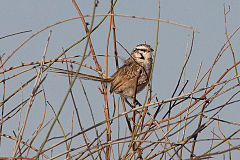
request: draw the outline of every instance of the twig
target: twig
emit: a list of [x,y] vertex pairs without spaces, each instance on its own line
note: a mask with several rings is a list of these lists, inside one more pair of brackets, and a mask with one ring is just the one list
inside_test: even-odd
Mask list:
[[2,39],[16,35],[24,33],[31,32],[33,30],[25,30],[27,31],[23,31],[11,34],[1,37],[0,38],[1,39]]

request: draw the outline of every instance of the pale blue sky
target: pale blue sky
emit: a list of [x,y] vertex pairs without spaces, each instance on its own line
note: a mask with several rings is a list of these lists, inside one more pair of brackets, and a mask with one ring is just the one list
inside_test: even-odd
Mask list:
[[[232,33],[240,24],[239,18],[240,12],[240,0],[234,0],[230,1],[224,0],[203,0],[199,1],[181,0],[161,0],[161,18],[194,27],[200,31],[200,33],[195,33],[195,39],[192,54],[186,72],[186,78],[189,82],[185,92],[191,91],[200,62],[202,62],[202,69],[200,76],[207,71],[219,51],[226,40],[224,32],[224,21],[223,6],[224,4],[232,6],[227,18],[228,22],[228,34]],[[78,16],[71,0],[44,0],[38,1],[20,0],[9,0],[7,1],[2,1],[0,7],[0,21],[1,27],[0,37],[9,34],[26,30],[32,30],[32,32],[14,36],[0,40],[0,55],[5,54],[4,59],[30,35],[43,28],[58,21]],[[184,62],[187,40],[191,38],[193,32],[189,29],[165,23],[160,23],[159,42],[153,80],[153,94],[157,95],[158,99],[165,99],[170,98],[175,87],[182,67]],[[156,22],[120,17],[115,17],[117,40],[130,52],[137,44],[146,42],[155,48],[156,34]],[[62,50],[67,48],[86,34],[80,19],[77,19],[52,27],[52,34],[47,54],[45,59],[51,59],[57,56]],[[6,63],[5,68],[28,62],[41,60],[49,32],[48,29],[35,37],[25,45]],[[157,18],[157,0],[119,0],[116,5],[115,13],[129,15],[145,17]],[[48,73],[47,79],[44,83],[47,97],[49,101],[57,111],[68,88],[67,78],[59,77],[52,73]],[[83,81],[97,122],[103,121],[104,117],[103,109],[104,101],[101,95],[96,88],[100,83],[88,81]],[[28,121],[23,140],[29,138],[41,120],[43,112],[43,95],[37,97],[31,110],[29,119],[33,121]],[[91,126],[92,122],[88,115],[90,115],[84,95],[79,81],[76,81],[73,91],[75,95],[84,128]],[[107,37],[109,24],[109,20],[106,20],[97,31],[92,34],[92,40],[96,54],[105,54]],[[231,53],[228,49],[221,60],[217,65],[210,80],[210,84],[214,83],[217,79],[227,68],[233,64]],[[13,80],[7,81],[6,86],[6,96],[10,95],[17,88],[28,80],[35,72],[31,72],[18,77]],[[6,103],[4,112],[7,112],[18,104],[24,99],[29,98],[34,82],[20,93],[16,95],[13,99]],[[234,104],[220,113],[220,118],[233,122],[239,123],[239,117],[240,109]],[[74,110],[70,98],[60,116],[61,120],[66,129],[66,133],[70,131],[71,117]],[[11,156],[14,143],[3,137],[0,152],[0,156]],[[2,132],[13,136],[13,130],[16,130],[18,123],[18,115],[17,118],[7,121],[4,125]],[[92,14],[92,1],[88,0],[81,0],[78,3],[83,14]],[[104,14],[108,11],[110,6],[108,1],[99,1],[95,14]],[[238,62],[239,59],[240,41],[238,32],[231,41]],[[66,55],[70,56],[82,54],[85,42],[71,49]],[[234,93],[229,93],[226,97],[218,99],[212,107],[222,104]],[[222,129],[227,136],[237,129],[235,125],[232,129],[230,125]],[[114,59],[110,58],[109,67],[109,75],[115,72],[115,68]],[[57,123],[50,137],[62,135]],[[42,131],[33,146],[39,146],[42,139],[46,132]],[[119,56],[127,59],[128,56],[122,48],[118,45]],[[145,96],[145,91],[138,95],[138,100],[143,101]],[[109,54],[113,54],[112,36],[109,49]],[[210,134],[212,129],[217,126],[210,126],[206,133],[200,134]],[[93,65],[91,57],[83,63]],[[105,56],[98,59],[104,67]],[[233,152],[233,159],[240,156],[239,153]],[[6,73],[7,77],[21,70]],[[198,154],[202,153],[206,149],[199,147]],[[96,17],[94,24],[98,23],[102,17]],[[54,115],[47,115],[45,123]],[[76,126],[76,132],[80,131],[75,118]],[[60,64],[55,67],[65,67],[65,64]],[[73,145],[77,146],[80,144],[74,141]],[[48,106],[48,114],[52,112]],[[0,83],[0,90],[4,86]],[[85,19],[90,23],[90,18]],[[75,139],[80,142],[80,137]],[[80,61],[80,57],[74,60]],[[2,97],[2,90],[0,92],[0,97]],[[94,132],[88,134],[94,136]],[[110,109],[111,114],[114,109]],[[24,115],[26,110],[22,110]],[[233,75],[232,71],[229,75]],[[59,152],[61,152],[61,146]]]

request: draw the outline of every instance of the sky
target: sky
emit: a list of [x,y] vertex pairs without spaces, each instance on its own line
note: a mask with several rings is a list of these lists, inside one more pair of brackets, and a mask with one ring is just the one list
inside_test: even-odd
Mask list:
[[[161,19],[187,25],[197,29],[199,33],[195,32],[194,42],[191,56],[184,75],[184,79],[189,81],[185,93],[192,91],[194,82],[200,63],[202,63],[200,77],[207,71],[213,62],[216,56],[226,41],[223,6],[230,7],[230,11],[227,15],[227,29],[229,35],[239,27],[240,1],[236,0],[229,1],[223,0],[204,0],[198,1],[180,0],[169,0],[167,1],[161,1],[160,14]],[[71,0],[50,0],[33,1],[23,0],[11,0],[9,1],[2,1],[0,7],[0,19],[1,27],[0,37],[14,33],[29,30],[33,31],[1,39],[0,40],[0,55],[4,55],[3,60],[9,55],[25,40],[36,32],[54,23],[70,18],[79,16]],[[156,57],[156,62],[153,74],[153,94],[157,96],[161,100],[170,98],[176,86],[186,55],[186,47],[191,44],[193,30],[167,23],[160,23],[158,42],[158,47]],[[14,54],[4,66],[6,68],[24,63],[39,61],[41,60],[50,30],[52,31],[46,56],[46,60],[56,58],[61,52],[82,38],[85,34],[84,28],[79,18],[52,27],[38,34],[29,41]],[[119,16],[115,17],[117,41],[123,45],[130,53],[137,44],[145,43],[150,44],[155,50],[156,44],[157,21],[128,18]],[[153,18],[157,18],[158,9],[156,0],[150,0],[146,1],[142,0],[119,0],[116,4],[114,12],[117,14]],[[52,107],[57,111],[68,89],[68,79],[47,71],[43,76],[47,75],[47,79],[43,83],[48,100]],[[91,105],[96,122],[101,122],[104,118],[104,101],[103,97],[97,88],[100,84],[95,82],[82,80]],[[42,94],[35,99],[31,109],[23,138],[25,140],[32,136],[32,132],[36,129],[42,118],[44,110],[44,100]],[[79,112],[84,128],[90,127],[93,123],[90,117],[90,113],[86,99],[80,82],[78,79],[72,89],[79,108]],[[104,55],[106,51],[109,22],[109,17],[91,36],[95,51],[97,55]],[[229,47],[214,68],[212,75],[209,81],[210,84],[214,84],[220,75],[233,64],[233,59]],[[7,97],[34,75],[36,74],[36,70],[32,70],[6,82],[6,87],[5,96]],[[34,81],[5,104],[4,114],[5,114],[17,105],[30,96],[34,85]],[[69,97],[67,102],[59,118],[66,130],[66,134],[70,132],[71,125],[74,108]],[[239,114],[240,110],[237,104],[233,104],[225,109],[219,114],[220,118],[232,122],[239,123]],[[17,127],[19,124],[19,114],[3,124],[3,133],[14,136],[13,131],[17,132]],[[14,142],[6,138],[2,138],[0,156],[11,156],[13,150]],[[92,1],[86,0],[77,1],[83,15],[92,14]],[[236,55],[236,61],[239,61],[240,41],[238,31],[231,40],[232,46]],[[86,41],[84,41],[71,49],[66,56],[71,56],[82,55]],[[100,1],[96,9],[96,14],[106,14],[110,7],[108,1]],[[110,57],[109,60],[108,71],[109,75],[113,74],[116,70],[114,59]],[[225,95],[212,104],[213,107],[224,103],[234,92]],[[39,135],[34,143],[36,147],[40,145],[49,125]],[[236,130],[236,126],[227,125],[227,127],[222,129],[227,136]],[[56,124],[52,132],[50,137],[61,136],[60,126]],[[120,58],[127,59],[128,55],[121,46],[117,45],[117,47]],[[27,67],[14,70],[6,73],[6,78],[30,67]],[[50,107],[47,107],[46,124],[54,115]],[[99,62],[103,67],[103,72],[106,71],[105,65],[105,57],[98,57]],[[111,34],[108,52],[113,55],[113,42]],[[90,56],[83,62],[94,67],[94,64]],[[145,90],[137,96],[140,101],[144,101],[146,90]],[[82,67],[81,71],[90,74],[97,75],[96,73]],[[208,132],[202,134],[203,136],[208,134],[218,126],[209,126]],[[27,105],[22,110],[22,116],[20,122],[23,122],[23,118],[26,112]],[[99,23],[102,17],[95,17],[94,26]],[[67,65],[58,63],[53,67],[58,67],[65,68]],[[46,146],[56,143],[59,140],[54,140],[46,144]],[[205,148],[200,146],[197,153],[202,153]],[[236,150],[233,154],[233,159],[240,155]],[[75,124],[75,133],[79,130],[78,125]],[[95,132],[91,132],[88,136],[95,136]],[[80,61],[82,57],[78,57],[73,60]],[[0,90],[3,90],[3,83],[0,83]],[[91,22],[91,18],[86,18],[86,22]],[[229,77],[233,76],[235,72],[230,72]],[[113,114],[113,108],[110,108],[110,114]],[[65,146],[60,146],[59,154],[63,148]],[[78,146],[78,142],[73,142],[73,145]],[[108,104],[112,107],[112,99]],[[199,86],[205,87],[205,82]],[[175,109],[174,114],[180,111]],[[1,98],[4,92],[0,92]],[[110,92],[107,97],[111,98]],[[122,66],[123,61],[119,60]],[[235,141],[234,144],[240,144]],[[81,142],[84,140],[77,139]],[[187,52],[189,54],[189,46]],[[87,53],[90,51],[88,47]],[[76,65],[73,69],[77,69]]]

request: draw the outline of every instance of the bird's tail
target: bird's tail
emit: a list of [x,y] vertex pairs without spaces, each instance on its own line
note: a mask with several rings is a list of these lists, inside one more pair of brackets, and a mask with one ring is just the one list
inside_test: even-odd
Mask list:
[[[105,79],[105,78],[94,76],[86,74],[80,73],[78,73],[77,76],[82,79],[91,80],[96,81],[105,82],[107,83],[111,81],[111,78],[110,77]],[[74,76],[76,73],[77,72],[62,69],[58,68],[50,68],[48,71],[52,72],[66,75],[70,76]]]

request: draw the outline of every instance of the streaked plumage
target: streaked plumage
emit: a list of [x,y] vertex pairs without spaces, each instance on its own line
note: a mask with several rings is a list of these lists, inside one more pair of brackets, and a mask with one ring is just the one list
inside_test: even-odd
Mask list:
[[[151,72],[152,64],[152,54],[153,50],[150,45],[144,44],[140,44],[135,47],[131,53],[131,56],[126,60],[125,61],[124,65],[117,70],[113,75],[106,79],[81,73],[78,73],[78,77],[85,79],[97,81],[105,82],[110,84],[110,93],[114,92],[115,93],[119,94],[127,98],[133,97],[135,92],[136,82],[137,77],[138,79],[136,93],[138,93],[144,89],[148,82],[149,77]],[[73,72],[61,69],[54,69],[51,71],[58,73],[73,75],[76,73],[74,72]]]

